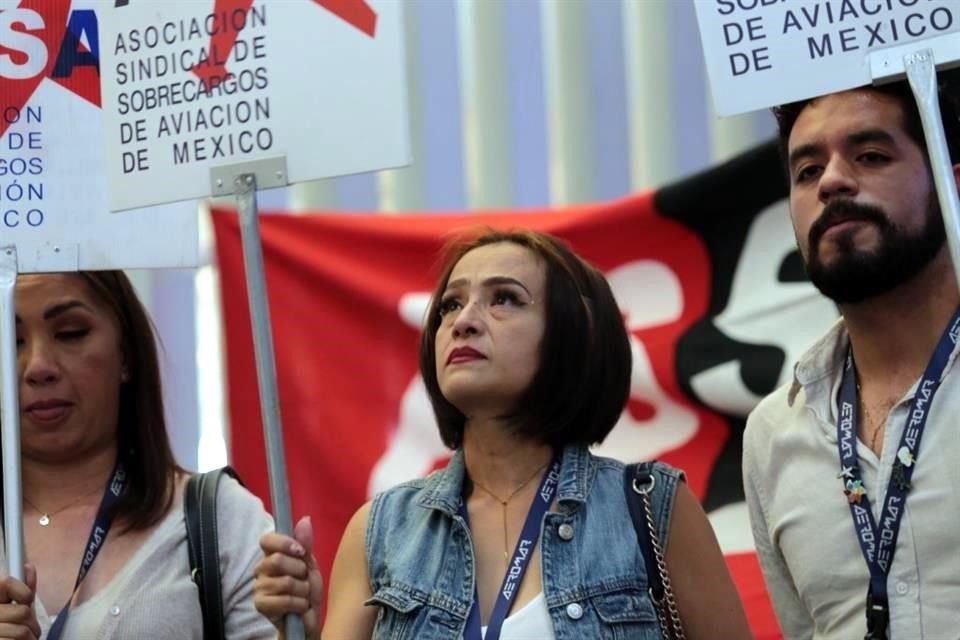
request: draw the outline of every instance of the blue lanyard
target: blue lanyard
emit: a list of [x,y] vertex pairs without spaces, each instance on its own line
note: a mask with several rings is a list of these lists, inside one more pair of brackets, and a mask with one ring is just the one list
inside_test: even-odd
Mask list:
[[[559,477],[560,458],[556,457],[540,483],[506,572],[484,636],[481,631],[479,603],[475,586],[474,601],[469,612],[464,633],[464,640],[499,640],[502,625],[507,615],[527,569],[539,536],[543,518],[553,501],[555,496]],[[469,521],[465,503],[461,500],[460,513],[469,529]]]
[[841,471],[839,477],[843,483],[857,537],[870,574],[870,582],[867,597],[867,640],[885,638],[889,619],[887,588],[887,579],[895,551],[901,521],[923,431],[933,398],[940,384],[940,378],[960,335],[960,308],[941,337],[921,379],[908,414],[908,421],[898,447],[878,528],[863,484],[856,451],[857,393],[856,375],[851,351],[847,354],[839,395],[838,445]]
[[106,487],[93,524],[84,553],[73,592],[67,602],[58,614],[54,623],[46,636],[46,640],[59,640],[67,621],[70,608],[70,603],[79,586],[93,564],[102,547],[112,523],[111,509],[123,492],[126,482],[126,475],[122,465],[119,461],[113,471],[110,481]]

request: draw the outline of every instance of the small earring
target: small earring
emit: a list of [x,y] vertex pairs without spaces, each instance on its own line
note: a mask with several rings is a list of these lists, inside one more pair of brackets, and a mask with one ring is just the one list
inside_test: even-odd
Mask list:
[[129,373],[126,365],[122,365],[120,373],[120,379],[121,383],[125,383],[129,381]]

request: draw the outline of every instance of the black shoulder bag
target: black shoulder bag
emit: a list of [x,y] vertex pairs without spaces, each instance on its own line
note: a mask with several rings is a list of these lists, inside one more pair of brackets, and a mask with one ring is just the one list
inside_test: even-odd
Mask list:
[[664,552],[660,543],[650,497],[656,485],[656,477],[653,471],[653,462],[643,462],[626,465],[624,477],[624,486],[627,504],[647,571],[649,585],[649,592],[659,619],[662,637],[668,640],[684,640],[685,636],[676,604],[670,579],[665,562]]
[[225,473],[242,484],[236,472],[231,467],[227,466],[201,474],[193,474],[186,483],[183,502],[187,536],[191,578],[198,588],[205,640],[221,640],[225,638],[221,580],[219,562],[216,499],[219,483]]

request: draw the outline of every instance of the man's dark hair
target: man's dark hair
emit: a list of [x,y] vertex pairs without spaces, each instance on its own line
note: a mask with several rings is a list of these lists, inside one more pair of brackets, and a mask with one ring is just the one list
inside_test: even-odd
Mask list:
[[601,442],[614,427],[628,399],[632,366],[631,348],[621,313],[607,281],[598,270],[580,258],[560,240],[544,233],[526,230],[503,231],[486,229],[459,238],[447,247],[439,281],[431,299],[420,346],[420,368],[437,420],[442,441],[455,450],[463,445],[465,416],[442,395],[438,384],[435,354],[435,339],[441,323],[438,307],[453,268],[466,253],[479,247],[500,243],[512,243],[529,249],[545,262],[546,268],[545,328],[540,348],[538,369],[530,385],[508,418],[518,435],[559,448],[569,444],[588,445]]
[[120,389],[117,428],[117,442],[118,460],[123,463],[127,479],[125,491],[115,504],[114,516],[123,518],[125,527],[134,530],[145,529],[159,521],[168,511],[173,501],[176,473],[180,470],[173,455],[165,424],[160,373],[155,338],[152,325],[128,278],[122,271],[88,271],[79,273],[97,300],[114,315],[119,331],[121,352],[128,375]]
[[[960,163],[960,67],[938,73],[938,98],[951,164]],[[926,157],[927,148],[919,112],[908,81],[903,80],[877,86],[870,85],[860,88],[878,92],[895,98],[901,106],[903,128],[905,132],[924,152]],[[788,154],[788,141],[796,120],[804,109],[819,98],[812,98],[773,107],[772,112],[778,125],[780,151],[784,166],[789,177]]]

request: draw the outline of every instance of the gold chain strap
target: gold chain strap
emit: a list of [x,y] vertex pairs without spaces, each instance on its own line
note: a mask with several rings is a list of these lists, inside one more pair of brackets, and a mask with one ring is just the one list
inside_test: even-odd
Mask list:
[[666,640],[685,640],[685,636],[666,565],[663,550],[658,537],[656,524],[654,520],[650,496],[655,484],[655,478],[652,473],[648,487],[642,488],[638,487],[635,478],[632,484],[633,490],[641,496],[650,537],[651,544],[657,565],[657,569],[663,589],[663,597],[660,602],[654,601],[661,628]]

